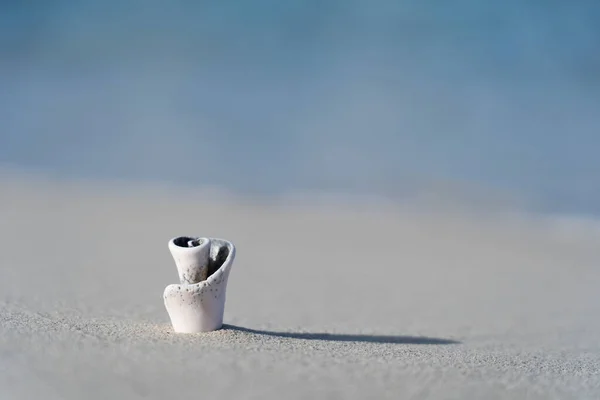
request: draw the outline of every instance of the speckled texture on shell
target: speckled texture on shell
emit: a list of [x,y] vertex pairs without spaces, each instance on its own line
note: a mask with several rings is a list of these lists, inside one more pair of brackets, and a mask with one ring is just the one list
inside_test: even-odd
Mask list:
[[206,280],[209,274],[209,263],[211,242],[209,238],[201,238],[184,236],[180,236],[170,240],[168,245],[177,267],[180,281],[183,284],[194,284]]
[[192,333],[212,331],[222,327],[227,283],[232,263],[235,257],[235,247],[231,242],[221,239],[211,238],[207,239],[210,244],[206,266],[207,278],[199,282],[191,283],[182,279],[180,283],[167,286],[164,292],[164,302],[175,332],[184,333]]

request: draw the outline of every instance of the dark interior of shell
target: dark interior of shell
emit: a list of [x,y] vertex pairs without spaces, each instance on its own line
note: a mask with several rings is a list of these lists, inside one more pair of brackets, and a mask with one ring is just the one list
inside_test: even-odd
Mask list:
[[219,246],[215,256],[213,257],[209,257],[208,270],[208,276],[210,276],[218,270],[223,264],[227,259],[230,253],[229,246],[225,245]]
[[174,244],[180,247],[195,247],[199,246],[203,243],[202,239],[190,237],[182,236],[175,239],[173,240]]

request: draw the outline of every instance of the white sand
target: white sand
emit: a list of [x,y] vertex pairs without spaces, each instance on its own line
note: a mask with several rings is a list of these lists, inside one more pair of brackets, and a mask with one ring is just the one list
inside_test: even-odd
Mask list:
[[[187,190],[147,187],[48,183],[6,175],[0,179],[0,399],[170,399],[311,399],[315,398],[398,399],[596,399],[600,398],[600,235],[576,225],[570,230],[522,217],[492,218],[457,213],[373,208],[279,206],[224,202]],[[227,329],[203,335],[173,335],[161,298],[164,287],[178,278],[166,241],[182,233],[228,238],[235,243],[239,252],[230,277],[225,317]]]

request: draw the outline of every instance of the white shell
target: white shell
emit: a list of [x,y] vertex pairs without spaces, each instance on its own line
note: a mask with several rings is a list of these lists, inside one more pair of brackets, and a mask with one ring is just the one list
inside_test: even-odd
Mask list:
[[[193,284],[207,279],[208,275],[208,266],[211,244],[210,238],[199,238],[182,236],[171,239],[168,244],[170,252],[174,259],[179,275],[179,279],[182,284]],[[200,243],[193,247],[184,247],[193,242]]]
[[[211,238],[183,237],[172,238],[169,242],[169,249],[176,263],[181,284],[172,284],[166,287],[164,293],[164,302],[175,332],[182,333],[192,333],[212,331],[221,328],[223,320],[227,283],[231,266],[235,257],[235,246],[230,242],[223,239]],[[192,247],[186,247],[190,241],[200,241],[199,245]]]

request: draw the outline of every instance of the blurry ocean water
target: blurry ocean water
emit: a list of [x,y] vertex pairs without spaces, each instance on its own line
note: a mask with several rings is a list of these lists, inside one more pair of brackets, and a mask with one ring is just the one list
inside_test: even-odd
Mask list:
[[475,0],[253,1],[9,1],[0,4],[0,165],[44,171],[66,177],[166,181],[196,185],[220,185],[237,192],[260,194],[313,191],[400,196],[427,185],[470,185],[525,198],[543,212],[600,214],[600,1]]

